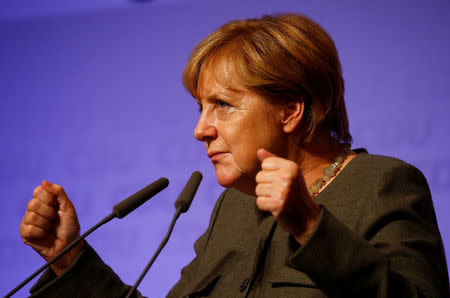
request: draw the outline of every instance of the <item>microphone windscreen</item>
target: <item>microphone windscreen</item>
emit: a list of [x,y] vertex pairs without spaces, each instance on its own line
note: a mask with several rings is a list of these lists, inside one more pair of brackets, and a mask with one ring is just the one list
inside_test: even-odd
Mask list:
[[178,209],[180,208],[182,213],[186,212],[189,208],[195,195],[200,183],[202,179],[202,175],[199,171],[195,171],[191,176],[190,178],[183,189],[175,203],[175,208]]
[[119,219],[124,217],[158,193],[167,187],[169,183],[168,179],[163,177],[159,179],[127,198],[123,200],[117,204],[113,207],[113,214]]

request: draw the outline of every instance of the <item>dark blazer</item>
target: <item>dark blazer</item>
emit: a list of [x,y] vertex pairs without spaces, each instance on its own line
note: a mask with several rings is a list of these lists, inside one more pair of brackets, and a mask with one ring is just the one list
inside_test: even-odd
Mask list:
[[[218,200],[211,217],[209,228],[195,243],[196,258],[182,270],[181,279],[169,293],[168,297],[372,297],[449,297],[448,276],[445,258],[428,186],[422,174],[415,168],[397,159],[366,154],[358,154],[316,198],[321,207],[320,219],[312,236],[302,248],[288,233],[278,227],[272,216],[259,210],[256,206],[254,197],[247,196],[233,189],[226,190]],[[77,293],[77,297],[117,297],[124,296],[128,288],[100,259],[91,248],[87,247],[78,260],[65,274],[55,279],[49,271],[31,291],[37,296],[56,297],[65,293]]]

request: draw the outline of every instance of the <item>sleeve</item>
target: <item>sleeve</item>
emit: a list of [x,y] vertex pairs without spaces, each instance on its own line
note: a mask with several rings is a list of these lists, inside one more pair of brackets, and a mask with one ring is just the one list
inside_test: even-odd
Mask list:
[[[83,251],[70,268],[65,271],[62,275],[56,276],[50,268],[46,270],[34,286],[30,289],[31,297],[117,297],[125,297],[131,287],[124,284],[111,268],[105,264],[91,246],[86,241]],[[132,297],[143,297],[140,293],[136,291]]]
[[323,205],[319,221],[313,234],[308,241],[293,254],[288,261],[287,265],[295,269],[305,272],[328,297],[449,297],[448,273],[442,244],[427,183],[421,172],[409,165],[403,163],[382,174],[378,182],[374,182],[370,187],[375,190],[369,198],[360,198],[365,203],[363,207],[352,206],[354,213],[359,213],[359,226],[352,230],[343,223]]
[[168,294],[167,297],[183,297],[183,293],[187,290],[194,279],[195,279],[199,269],[203,260],[203,253],[207,246],[210,236],[212,232],[217,215],[226,193],[229,190],[225,190],[221,195],[217,201],[212,212],[208,228],[197,240],[194,244],[194,248],[196,256],[189,264],[182,269],[180,279],[174,286]]

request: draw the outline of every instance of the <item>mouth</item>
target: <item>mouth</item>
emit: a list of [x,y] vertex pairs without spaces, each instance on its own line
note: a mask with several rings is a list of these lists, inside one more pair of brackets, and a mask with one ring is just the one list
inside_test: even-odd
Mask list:
[[213,151],[208,153],[208,157],[210,158],[211,162],[215,163],[216,162],[222,157],[226,154],[226,152],[218,151]]

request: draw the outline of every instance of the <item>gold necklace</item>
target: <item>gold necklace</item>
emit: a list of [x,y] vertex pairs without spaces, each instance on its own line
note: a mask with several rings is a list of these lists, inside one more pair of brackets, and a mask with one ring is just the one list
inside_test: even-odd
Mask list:
[[338,173],[342,166],[342,164],[345,159],[350,152],[350,146],[349,144],[345,144],[342,150],[333,163],[327,168],[323,168],[324,176],[320,178],[315,182],[308,188],[308,192],[313,199],[320,191],[325,184],[333,177]]

